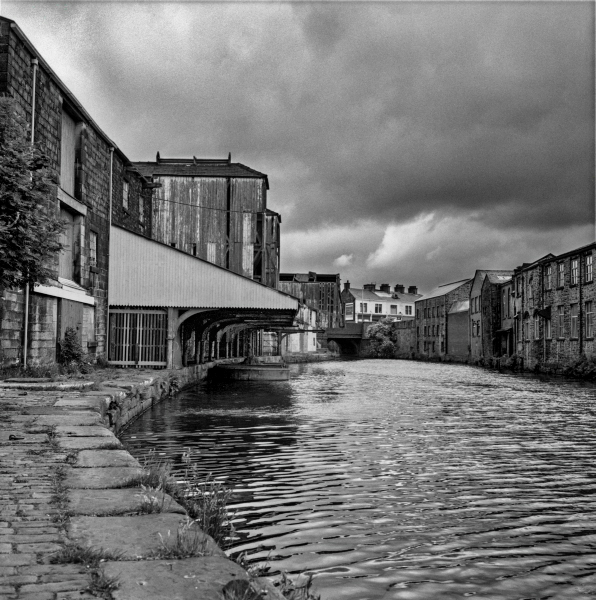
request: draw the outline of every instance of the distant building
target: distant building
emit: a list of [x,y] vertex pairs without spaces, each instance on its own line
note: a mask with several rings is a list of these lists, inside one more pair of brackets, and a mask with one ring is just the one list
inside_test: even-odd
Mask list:
[[383,284],[377,289],[374,283],[364,285],[363,288],[351,288],[350,283],[346,281],[341,296],[345,309],[345,323],[356,322],[376,321],[386,318],[397,320],[413,319],[415,303],[421,296],[418,291],[416,286],[410,286],[406,293],[404,286],[396,283],[392,292],[390,284]]
[[[449,348],[458,354],[453,358],[466,359],[469,352],[468,343],[468,323],[465,303],[469,301],[469,295],[472,284],[472,279],[464,279],[437,287],[421,299],[416,302],[416,351],[423,356],[432,357],[445,357]],[[466,350],[466,356],[461,356],[464,346]],[[466,316],[465,323],[463,317],[464,313]]]
[[470,359],[477,360],[482,357],[491,357],[495,354],[496,332],[500,327],[499,320],[499,309],[497,296],[498,292],[498,285],[510,280],[513,274],[513,270],[477,270],[472,281],[469,303]]
[[517,267],[514,272],[515,298],[514,332],[516,353],[523,358],[525,366],[531,368],[537,364],[552,363],[569,363],[583,356],[593,356],[596,349],[594,343],[595,334],[594,313],[596,294],[594,279],[594,257],[596,253],[596,242],[556,256],[550,254],[534,262]]
[[313,272],[307,273],[280,273],[279,278],[278,289],[297,298],[311,308],[318,312],[317,327],[324,329],[342,326],[342,318],[341,282],[339,274],[321,274]]

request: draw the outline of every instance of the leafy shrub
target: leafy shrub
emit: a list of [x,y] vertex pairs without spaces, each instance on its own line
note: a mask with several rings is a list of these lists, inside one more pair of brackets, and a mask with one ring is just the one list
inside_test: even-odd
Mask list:
[[80,342],[79,343],[78,335],[75,329],[71,327],[67,327],[65,331],[64,338],[59,342],[60,358],[60,362],[63,364],[68,365],[72,363],[79,363],[82,361],[84,354],[83,349]]

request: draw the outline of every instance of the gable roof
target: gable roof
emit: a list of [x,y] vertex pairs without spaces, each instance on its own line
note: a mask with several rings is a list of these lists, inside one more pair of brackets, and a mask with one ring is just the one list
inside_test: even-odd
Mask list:
[[471,281],[471,279],[463,279],[458,281],[446,284],[443,284],[435,288],[428,294],[418,300],[426,300],[442,296],[454,290]]
[[230,159],[200,159],[193,157],[186,159],[164,159],[160,158],[156,161],[138,162],[133,163],[134,167],[143,175],[148,177],[159,176],[216,177],[264,179],[268,190],[269,188],[267,175],[250,168],[240,163],[232,163]]

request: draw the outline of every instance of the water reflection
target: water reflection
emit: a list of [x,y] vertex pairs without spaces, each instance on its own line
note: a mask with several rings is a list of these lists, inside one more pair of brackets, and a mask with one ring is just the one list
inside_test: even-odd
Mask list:
[[196,450],[199,468],[225,479],[235,489],[237,525],[241,536],[234,552],[247,551],[253,560],[268,560],[273,571],[314,572],[316,591],[326,600],[482,598],[501,599],[544,598],[593,598],[596,594],[596,468],[594,385],[494,373],[458,365],[425,364],[402,361],[354,361],[296,368],[291,382],[260,384],[206,384],[145,414],[124,436],[133,453],[140,457],[151,448],[174,460],[187,445]]

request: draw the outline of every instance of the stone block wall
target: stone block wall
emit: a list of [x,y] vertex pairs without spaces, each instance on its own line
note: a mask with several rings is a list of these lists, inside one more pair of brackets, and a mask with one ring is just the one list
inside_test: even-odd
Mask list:
[[[34,139],[48,157],[51,177],[56,184],[49,199],[58,212],[61,198],[66,202],[69,195],[60,189],[61,145],[63,109],[67,110],[76,123],[75,174],[74,201],[86,215],[78,217],[74,281],[95,298],[94,314],[90,315],[86,307],[82,340],[84,349],[102,355],[105,351],[108,309],[109,213],[110,167],[112,143],[85,112],[71,94],[55,77],[35,50],[7,20],[0,18],[0,92],[14,98],[16,109],[30,125],[32,120],[33,67],[32,60],[38,59],[36,78]],[[144,187],[140,174],[126,170],[131,163],[117,147],[113,155],[113,193],[116,222],[139,233],[151,231],[151,189]],[[29,331],[29,361],[42,362],[56,359],[56,298],[39,294],[31,294],[32,326]],[[24,323],[22,291],[6,291],[0,298],[0,319],[3,333],[0,360],[3,364],[13,364],[22,360]],[[124,215],[122,211],[122,182],[125,176],[130,184],[130,215]],[[90,264],[90,242],[92,233],[97,236],[96,265]],[[53,285],[57,286],[59,258],[57,254],[49,262],[55,273]],[[139,223],[139,201],[145,205],[145,226]]]

